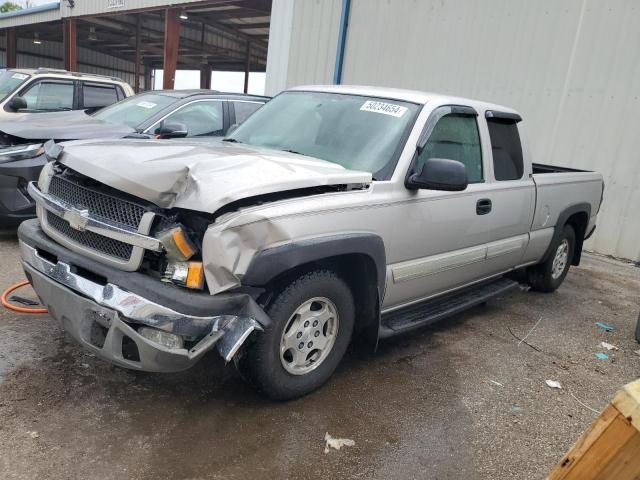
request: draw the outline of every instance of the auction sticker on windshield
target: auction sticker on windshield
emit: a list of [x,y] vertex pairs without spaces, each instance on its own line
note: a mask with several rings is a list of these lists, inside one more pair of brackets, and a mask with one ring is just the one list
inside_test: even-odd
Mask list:
[[158,105],[155,103],[144,101],[142,101],[137,103],[137,106],[144,107],[142,108],[150,109],[155,107]]
[[389,103],[377,101],[367,101],[361,106],[360,110],[369,112],[378,113],[389,115],[396,117],[402,117],[406,113],[407,109],[406,107]]
[[12,76],[13,79],[23,80],[29,77],[27,76],[29,75],[18,73],[14,73]]

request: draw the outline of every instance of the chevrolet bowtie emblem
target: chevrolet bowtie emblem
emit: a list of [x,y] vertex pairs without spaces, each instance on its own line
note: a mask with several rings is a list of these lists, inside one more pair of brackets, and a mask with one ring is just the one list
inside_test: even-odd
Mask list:
[[69,223],[69,225],[73,228],[80,231],[84,231],[89,220],[89,211],[73,208],[64,212],[63,218]]

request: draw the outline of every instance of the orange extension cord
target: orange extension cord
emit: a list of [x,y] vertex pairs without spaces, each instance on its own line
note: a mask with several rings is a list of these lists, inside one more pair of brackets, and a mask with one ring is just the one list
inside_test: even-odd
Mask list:
[[48,313],[48,310],[45,308],[25,307],[21,307],[11,304],[7,299],[8,295],[9,295],[14,291],[22,287],[30,284],[30,281],[25,280],[11,286],[2,293],[1,298],[2,305],[7,309],[16,312],[20,313],[41,314]]

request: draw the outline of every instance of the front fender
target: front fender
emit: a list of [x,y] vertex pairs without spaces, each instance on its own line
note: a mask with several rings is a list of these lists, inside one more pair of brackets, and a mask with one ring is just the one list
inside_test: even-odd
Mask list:
[[380,236],[369,233],[350,233],[302,240],[261,251],[254,256],[242,278],[242,284],[247,286],[260,287],[267,285],[274,278],[296,267],[312,262],[339,256],[356,254],[368,256],[373,262],[376,270],[376,285],[381,295],[380,303],[384,294],[386,279],[386,257],[384,243]]

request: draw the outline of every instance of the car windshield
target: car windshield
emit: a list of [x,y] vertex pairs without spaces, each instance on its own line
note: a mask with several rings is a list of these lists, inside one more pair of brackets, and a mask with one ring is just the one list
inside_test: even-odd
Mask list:
[[135,129],[165,108],[173,103],[177,102],[178,98],[172,96],[153,94],[150,93],[137,95],[121,101],[105,108],[93,114],[94,118],[110,123],[117,124],[124,124]]
[[25,74],[17,72],[10,70],[1,70],[0,77],[0,98],[3,100],[10,94],[13,92],[28,79],[30,78],[30,75]]
[[318,158],[342,165],[348,169],[371,172],[378,179],[384,178],[392,173],[397,150],[404,135],[412,125],[419,105],[402,101],[352,95],[318,92],[291,91],[283,93],[267,103],[253,114],[228,137],[228,141],[272,148]]

